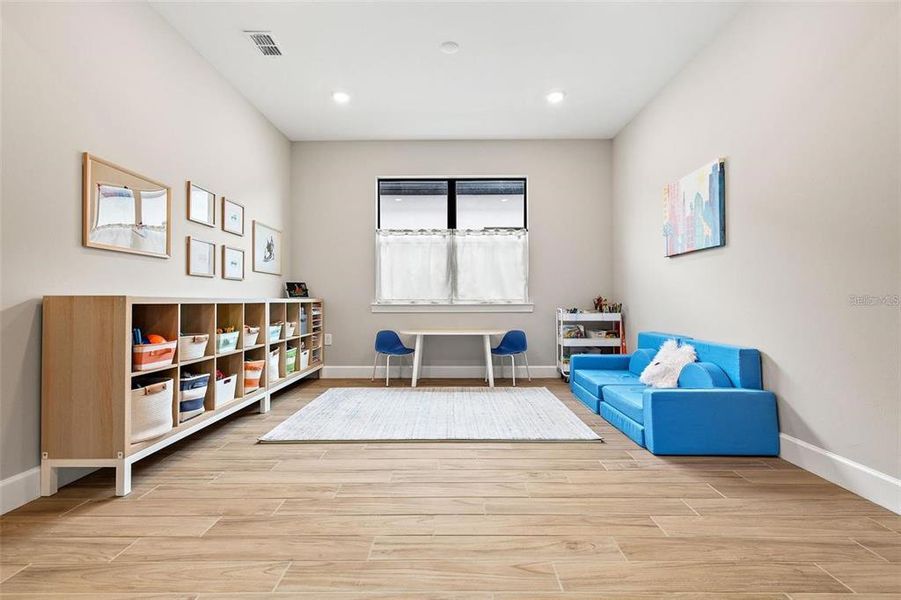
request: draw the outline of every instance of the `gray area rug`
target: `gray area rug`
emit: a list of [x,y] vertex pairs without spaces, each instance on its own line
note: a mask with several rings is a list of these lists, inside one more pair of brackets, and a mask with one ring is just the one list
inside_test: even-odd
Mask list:
[[460,388],[331,388],[262,437],[260,441],[266,443],[284,443],[314,441],[439,440],[539,440],[552,441],[575,440],[601,440],[598,436],[546,388]]

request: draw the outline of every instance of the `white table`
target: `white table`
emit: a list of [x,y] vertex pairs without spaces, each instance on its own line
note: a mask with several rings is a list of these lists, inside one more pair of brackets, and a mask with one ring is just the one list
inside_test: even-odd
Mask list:
[[507,330],[487,329],[422,329],[420,330],[406,330],[399,333],[406,335],[415,336],[415,340],[413,364],[412,387],[416,387],[421,367],[422,350],[424,338],[428,336],[481,336],[483,340],[489,387],[494,387],[494,380],[491,349],[491,335],[503,335]]

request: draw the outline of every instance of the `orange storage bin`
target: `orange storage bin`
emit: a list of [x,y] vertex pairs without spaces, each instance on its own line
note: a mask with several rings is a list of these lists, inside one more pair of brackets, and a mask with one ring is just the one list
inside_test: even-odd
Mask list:
[[251,391],[258,389],[260,386],[264,368],[267,360],[256,360],[254,361],[244,361],[244,390],[246,394]]
[[178,342],[176,340],[167,342],[152,344],[137,344],[133,345],[133,371],[141,371],[154,369],[167,366],[172,364],[174,359]]

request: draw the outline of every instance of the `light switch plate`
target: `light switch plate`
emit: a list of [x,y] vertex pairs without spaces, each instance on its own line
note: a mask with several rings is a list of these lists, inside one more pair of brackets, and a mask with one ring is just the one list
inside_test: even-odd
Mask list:
[[332,345],[332,334],[328,333],[324,333],[324,343],[327,347]]

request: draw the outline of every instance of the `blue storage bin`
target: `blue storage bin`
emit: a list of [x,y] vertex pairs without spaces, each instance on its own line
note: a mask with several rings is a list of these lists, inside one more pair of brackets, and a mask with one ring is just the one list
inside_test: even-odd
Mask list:
[[203,407],[204,398],[202,397],[190,400],[181,401],[179,407],[180,412],[186,412],[196,410]]
[[210,375],[209,373],[197,375],[192,375],[187,373],[180,378],[180,384],[179,401],[183,402],[188,400],[203,399],[206,393],[209,382]]

